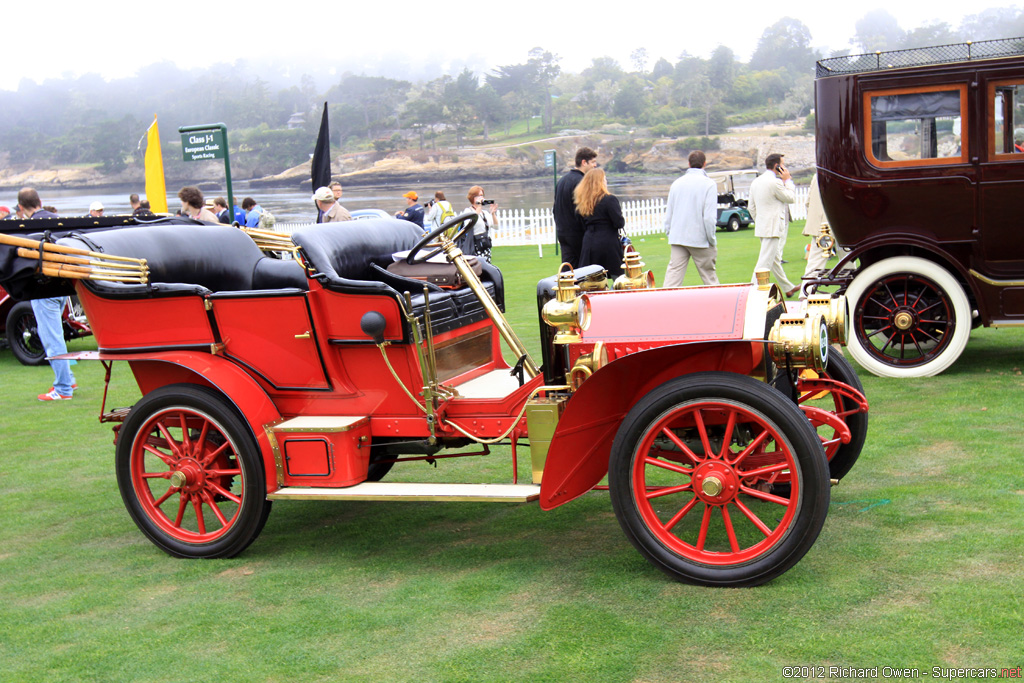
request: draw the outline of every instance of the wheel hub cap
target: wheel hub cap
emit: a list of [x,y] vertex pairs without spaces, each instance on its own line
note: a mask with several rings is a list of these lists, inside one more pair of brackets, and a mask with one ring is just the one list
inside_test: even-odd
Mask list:
[[202,469],[197,462],[191,460],[187,460],[179,463],[178,467],[171,476],[170,481],[171,485],[190,493],[195,492],[202,488],[204,482],[204,478]]
[[723,487],[721,482],[716,476],[709,476],[702,481],[701,488],[706,495],[713,497],[721,493]]
[[910,313],[906,311],[899,311],[894,317],[893,321],[896,328],[902,331],[908,330],[912,327],[914,320],[914,316]]
[[728,502],[736,496],[739,486],[739,480],[733,469],[720,461],[701,464],[695,471],[693,477],[693,488],[699,498],[706,503],[720,505]]

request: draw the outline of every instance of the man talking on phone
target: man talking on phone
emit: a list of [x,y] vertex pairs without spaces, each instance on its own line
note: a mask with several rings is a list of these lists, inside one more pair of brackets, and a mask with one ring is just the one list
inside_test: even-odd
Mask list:
[[782,163],[783,155],[776,153],[768,155],[765,160],[766,171],[753,181],[750,188],[749,211],[755,222],[755,236],[760,239],[761,246],[752,282],[756,282],[756,271],[762,269],[770,270],[777,283],[788,299],[799,291],[799,286],[792,283],[787,277],[782,265],[782,250],[788,230],[789,205],[795,202],[795,186],[789,172]]

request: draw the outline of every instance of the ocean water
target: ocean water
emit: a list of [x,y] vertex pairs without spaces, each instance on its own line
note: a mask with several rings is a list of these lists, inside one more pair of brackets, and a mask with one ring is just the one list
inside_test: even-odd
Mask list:
[[[432,197],[435,191],[442,190],[458,212],[469,205],[466,195],[472,183],[412,183],[407,185],[351,186],[344,188],[341,203],[350,210],[374,208],[394,213],[407,207],[402,195],[412,189],[419,194],[421,202]],[[144,187],[120,189],[56,189],[38,188],[43,204],[54,206],[59,214],[65,216],[86,215],[91,201],[103,202],[107,215],[130,213],[129,194],[135,191],[144,197]],[[262,206],[273,213],[278,221],[289,222],[314,221],[316,214],[310,193],[289,188],[251,188],[245,183],[236,183],[234,187],[235,202],[240,205],[244,197],[251,196]],[[549,179],[478,183],[484,188],[486,198],[496,200],[500,209],[523,210],[550,207],[553,201],[554,180]],[[664,198],[674,177],[623,176],[609,178],[609,189],[623,201]],[[16,190],[0,191],[0,205],[16,206]],[[168,207],[173,212],[181,206],[175,191],[168,190]],[[203,191],[207,199],[228,195],[224,189],[217,191]]]

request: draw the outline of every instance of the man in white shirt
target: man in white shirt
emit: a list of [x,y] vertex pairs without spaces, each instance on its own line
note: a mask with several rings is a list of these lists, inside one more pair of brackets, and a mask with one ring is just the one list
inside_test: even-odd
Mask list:
[[671,255],[663,287],[681,287],[691,257],[695,264],[702,282],[706,285],[719,285],[716,272],[717,246],[716,230],[717,212],[717,185],[707,175],[704,169],[706,157],[702,151],[694,151],[688,156],[689,170],[671,184],[666,208],[665,229],[671,249]]
[[791,297],[799,291],[799,286],[792,283],[788,278],[782,266],[782,250],[788,230],[789,206],[796,201],[795,186],[788,170],[782,164],[783,155],[775,153],[767,155],[765,162],[766,171],[753,181],[750,188],[749,210],[755,221],[755,234],[762,242],[752,282],[756,282],[756,272],[761,269],[770,270],[786,297]]

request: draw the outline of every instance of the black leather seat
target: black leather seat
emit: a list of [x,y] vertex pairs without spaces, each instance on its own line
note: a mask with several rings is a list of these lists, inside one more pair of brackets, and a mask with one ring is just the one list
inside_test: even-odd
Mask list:
[[87,280],[87,285],[99,293],[120,298],[143,296],[168,296],[189,293],[204,295],[214,292],[267,292],[273,290],[306,290],[308,283],[301,265],[294,261],[284,261],[267,257],[244,232],[229,226],[189,224],[128,227],[65,237],[57,243],[107,254],[146,259],[150,274],[148,286]]
[[[393,261],[393,253],[410,250],[422,237],[422,231],[410,222],[389,217],[318,225],[299,229],[292,234],[292,239],[315,270],[313,277],[329,290],[355,294],[379,294],[404,300],[403,292],[409,292],[414,315],[421,317],[425,307],[424,288],[428,289],[432,327],[435,333],[441,332],[484,319],[486,315],[475,294],[468,288],[452,291],[419,280],[402,277],[386,270],[387,265]],[[504,302],[501,272],[489,264],[484,264],[484,285],[502,308]]]

